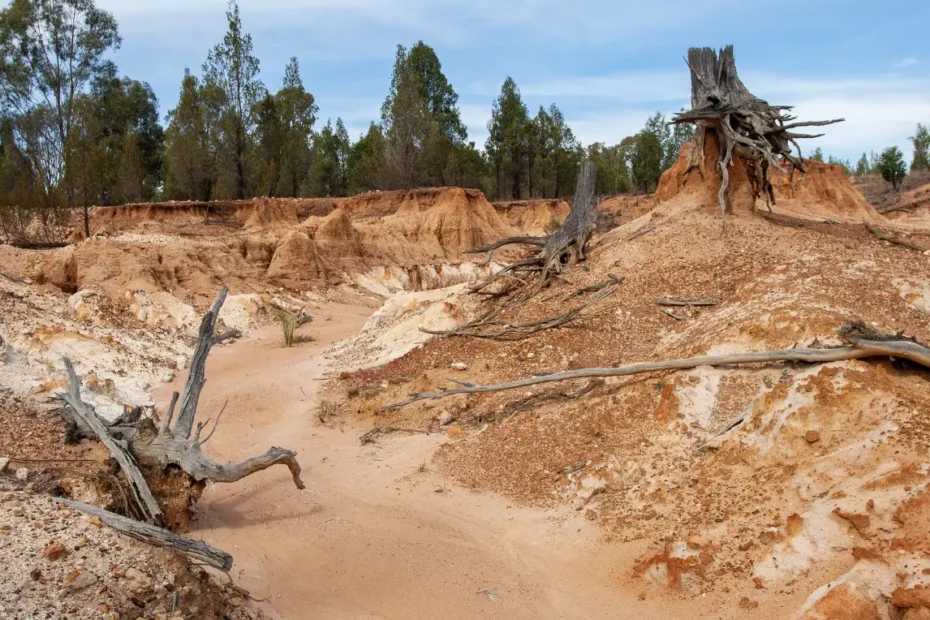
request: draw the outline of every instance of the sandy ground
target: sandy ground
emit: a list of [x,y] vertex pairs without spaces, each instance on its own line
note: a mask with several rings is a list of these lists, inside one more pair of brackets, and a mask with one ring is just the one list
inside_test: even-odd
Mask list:
[[[360,446],[358,429],[346,426],[339,430],[320,425],[316,416],[318,387],[328,365],[321,353],[329,342],[352,335],[362,326],[370,310],[346,305],[327,307],[309,331],[317,340],[288,350],[280,347],[278,334],[271,328],[235,345],[214,350],[208,364],[208,382],[201,401],[201,412],[217,411],[229,399],[222,424],[206,449],[220,459],[242,460],[275,444],[298,450],[308,490],[296,491],[285,468],[274,468],[234,484],[209,487],[198,505],[198,529],[195,534],[235,555],[234,578],[257,598],[268,598],[268,611],[286,618],[360,619],[365,618],[663,618],[673,614],[657,614],[654,601],[648,614],[635,593],[624,594],[618,586],[614,562],[593,550],[599,544],[596,526],[575,513],[513,508],[504,499],[451,487],[429,465],[433,450],[444,438],[440,435],[395,438],[375,446]],[[156,395],[161,404],[177,386],[163,386]]]

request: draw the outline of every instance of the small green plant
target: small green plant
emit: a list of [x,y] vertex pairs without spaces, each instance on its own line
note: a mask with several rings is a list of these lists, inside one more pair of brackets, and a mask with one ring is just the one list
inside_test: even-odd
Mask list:
[[289,348],[293,347],[295,340],[295,331],[298,323],[297,316],[293,313],[282,308],[278,310],[278,318],[281,326],[284,342],[284,347]]

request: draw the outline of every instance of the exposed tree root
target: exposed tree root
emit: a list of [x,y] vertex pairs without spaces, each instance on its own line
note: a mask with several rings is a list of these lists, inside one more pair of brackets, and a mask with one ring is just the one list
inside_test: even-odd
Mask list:
[[822,363],[876,357],[888,357],[905,359],[930,369],[930,349],[913,339],[902,336],[881,334],[866,327],[860,322],[848,322],[840,329],[839,334],[850,345],[836,348],[804,348],[698,357],[666,361],[637,363],[613,368],[592,368],[536,375],[530,378],[497,385],[481,386],[472,385],[455,388],[444,388],[434,393],[413,393],[408,400],[382,407],[382,411],[396,409],[418,401],[439,399],[458,394],[487,393],[522,388],[545,383],[596,377],[617,377],[659,371],[689,369],[701,366],[721,366],[741,364],[753,364],[786,361],[812,363]]
[[[622,282],[622,278],[615,280],[609,280],[596,288],[588,287],[593,290],[600,290],[601,292],[582,305],[561,315],[523,324],[517,324],[495,318],[483,318],[455,329],[442,331],[420,328],[424,333],[442,336],[466,336],[485,339],[504,340],[520,340],[542,331],[566,325],[584,316],[587,310],[615,292],[618,283]],[[570,296],[577,294],[583,294],[575,290]]]
[[[769,174],[772,169],[788,174],[798,170],[803,176],[806,171],[797,140],[818,137],[824,134],[807,134],[790,131],[802,127],[830,125],[844,120],[793,122],[797,117],[788,114],[792,106],[773,106],[751,94],[738,77],[732,46],[728,46],[718,53],[712,48],[690,48],[688,55],[688,65],[691,73],[692,93],[692,109],[675,115],[672,124],[690,123],[696,126],[694,141],[685,175],[696,169],[700,172],[702,179],[706,177],[705,156],[706,131],[714,130],[720,146],[717,164],[722,177],[718,199],[724,219],[727,211],[726,193],[729,185],[729,168],[735,156],[747,166],[755,199],[763,196],[774,205],[775,199]],[[797,155],[792,154],[792,145],[797,149]],[[790,171],[784,169],[783,164],[788,164]]]
[[[509,245],[523,245],[540,249],[537,254],[511,263],[471,288],[468,293],[484,296],[495,305],[475,319],[453,330],[424,332],[440,336],[464,336],[499,339],[520,339],[545,330],[560,326],[577,319],[581,312],[603,298],[599,296],[580,307],[558,316],[526,324],[519,324],[499,319],[502,314],[525,304],[554,280],[564,279],[563,273],[578,262],[586,259],[586,246],[595,228],[596,221],[595,203],[596,165],[587,160],[582,166],[571,211],[562,226],[553,235],[546,237],[512,237],[470,250],[470,253],[487,253],[485,264],[491,262],[494,251]],[[587,290],[575,291],[578,295],[602,290],[620,282],[612,275],[613,282],[605,282]]]
[[[200,395],[206,381],[205,368],[207,357],[216,340],[214,333],[217,319],[228,290],[224,287],[211,309],[203,318],[183,395],[174,394],[166,416],[157,428],[153,419],[141,416],[141,409],[122,416],[112,423],[108,423],[97,415],[92,406],[80,399],[80,382],[69,360],[64,359],[69,376],[69,392],[58,395],[69,405],[61,413],[73,428],[72,433],[85,437],[95,437],[106,445],[126,476],[134,500],[148,523],[161,524],[165,520],[163,512],[142,473],[142,469],[163,472],[171,466],[179,467],[195,484],[208,480],[216,482],[233,482],[274,465],[282,464],[288,467],[298,489],[304,488],[295,452],[273,446],[263,454],[237,464],[220,464],[202,453],[201,447],[215,432],[225,407],[220,411],[210,433],[201,438],[210,421],[194,424]],[[179,401],[178,418],[171,426]]]

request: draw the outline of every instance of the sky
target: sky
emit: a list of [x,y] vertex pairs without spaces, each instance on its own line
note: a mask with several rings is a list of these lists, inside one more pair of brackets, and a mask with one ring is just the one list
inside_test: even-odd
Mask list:
[[[684,58],[689,47],[734,45],[738,70],[750,91],[773,104],[793,104],[802,121],[844,117],[847,122],[824,128],[827,136],[801,143],[808,152],[819,145],[825,153],[854,161],[864,152],[898,145],[910,160],[910,141],[917,123],[930,124],[930,3],[923,0],[852,1],[830,0],[785,0],[766,4],[743,0],[281,0],[239,0],[244,30],[251,34],[263,81],[273,91],[280,86],[289,57],[297,56],[305,86],[316,98],[322,119],[342,117],[354,140],[377,118],[389,85],[396,46],[423,41],[435,49],[444,72],[459,95],[459,107],[471,140],[483,148],[493,102],[506,76],[514,77],[531,114],[555,102],[581,142],[614,144],[638,131],[656,110],[668,115],[689,104],[690,80]],[[123,74],[152,84],[163,115],[175,106],[185,67],[198,74],[210,48],[224,37],[226,0],[97,0],[98,6],[115,14],[124,43],[112,56]]]

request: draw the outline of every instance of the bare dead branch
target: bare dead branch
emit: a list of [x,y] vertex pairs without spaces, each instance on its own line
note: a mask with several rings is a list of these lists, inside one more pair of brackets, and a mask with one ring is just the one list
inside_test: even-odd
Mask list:
[[200,541],[193,540],[173,533],[168,530],[121,516],[92,505],[61,498],[54,498],[59,502],[64,504],[77,511],[100,519],[102,523],[130,537],[150,545],[174,549],[196,560],[223,571],[227,572],[232,568],[233,558],[227,553]]
[[213,337],[213,346],[221,344],[227,340],[240,338],[242,336],[242,332],[239,330],[234,328]]
[[153,495],[143,475],[137,466],[135,460],[124,443],[112,437],[106,427],[91,406],[83,402],[80,395],[80,382],[69,359],[64,357],[64,363],[69,376],[69,391],[59,395],[82,421],[108,449],[119,465],[127,479],[134,496],[144,511],[146,520],[154,524],[161,524],[163,520],[163,514],[161,508]]
[[172,432],[177,436],[187,438],[191,435],[200,394],[206,381],[205,368],[206,360],[214,343],[214,332],[219,313],[228,293],[228,287],[223,286],[211,309],[202,319],[199,334],[199,338],[191,360],[188,380],[185,387],[181,401],[181,408],[177,422]]
[[840,331],[840,335],[852,345],[834,348],[799,348],[783,350],[741,353],[717,356],[707,356],[665,361],[636,363],[613,368],[593,368],[551,373],[497,385],[451,388],[445,388],[438,392],[428,393],[413,393],[408,400],[382,407],[382,411],[396,409],[418,401],[439,399],[458,394],[486,393],[523,388],[539,384],[594,377],[617,377],[659,371],[689,369],[701,366],[719,366],[767,363],[783,361],[821,363],[876,357],[889,357],[905,359],[930,369],[930,348],[910,339],[904,339],[899,335],[887,336],[868,331],[860,323],[847,323]]
[[684,307],[713,306],[718,304],[717,300],[710,298],[662,298],[655,301],[658,306]]
[[882,231],[876,227],[864,221],[863,224],[870,233],[879,239],[911,250],[924,253],[927,249],[895,237]]

